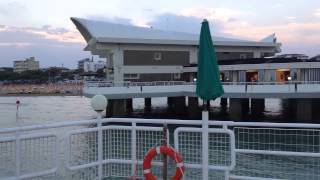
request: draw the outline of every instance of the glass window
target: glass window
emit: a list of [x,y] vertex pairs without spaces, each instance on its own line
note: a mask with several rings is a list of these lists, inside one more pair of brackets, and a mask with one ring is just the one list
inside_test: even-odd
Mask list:
[[155,52],[154,55],[154,60],[158,60],[158,61],[162,59],[162,54],[159,52]]

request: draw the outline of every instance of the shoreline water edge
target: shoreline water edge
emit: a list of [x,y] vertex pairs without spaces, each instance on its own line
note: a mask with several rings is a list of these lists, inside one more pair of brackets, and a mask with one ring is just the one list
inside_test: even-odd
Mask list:
[[82,94],[83,83],[48,83],[46,84],[0,84],[0,95],[1,97],[10,96],[81,96]]

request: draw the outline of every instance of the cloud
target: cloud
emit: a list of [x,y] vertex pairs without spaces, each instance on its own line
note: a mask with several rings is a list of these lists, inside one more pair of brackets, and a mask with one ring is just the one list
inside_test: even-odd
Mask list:
[[283,3],[277,3],[273,6],[276,8],[281,8],[285,6]]
[[320,8],[318,9],[314,12],[314,16],[319,17],[320,19]]
[[[186,16],[179,14],[180,15],[170,13],[166,13],[155,17],[152,21],[148,22],[147,25],[151,26],[155,29],[159,29],[171,31],[184,32],[195,34],[199,34],[200,33],[201,23],[204,19],[200,17]],[[210,29],[212,30],[212,34],[215,36],[226,36],[226,35],[223,30],[224,30],[225,23],[219,20],[211,20],[210,18]],[[231,22],[235,22],[238,20],[229,18],[227,21]]]
[[185,32],[197,34],[199,32],[201,24],[201,19],[200,19],[196,17],[188,17],[180,15],[177,15],[169,13],[165,13],[158,16],[152,21],[148,22],[148,25],[151,26],[155,29],[159,29],[171,31]]
[[[225,29],[225,33],[231,34],[235,36],[250,38],[257,40],[262,39],[260,38],[264,35],[270,34],[272,32],[276,32],[276,34],[280,37],[280,41],[285,41],[286,43],[299,42],[304,42],[313,43],[316,41],[320,42],[320,35],[319,37],[320,29],[320,23],[287,23],[289,24],[273,25],[257,26],[252,24],[248,24],[245,26],[234,28]],[[247,32],[250,30],[250,33]]]
[[27,27],[19,28],[21,27],[4,26],[0,26],[0,43],[4,44],[5,43],[29,43],[30,45],[34,44],[53,43],[59,42],[70,43],[84,43],[84,41],[81,36],[79,32],[74,29],[75,30],[70,30],[63,28],[55,28],[48,25],[47,25],[40,28],[33,28]]
[[126,25],[132,25],[142,27],[150,27],[144,20],[140,19],[133,19],[118,17],[112,17],[96,16],[88,16],[87,19],[100,21],[104,21],[114,23]]
[[113,17],[97,16],[88,16],[87,19],[98,21],[102,21],[114,23],[126,25],[133,25],[132,20],[127,18],[117,17]]
[[[314,55],[320,53],[320,22],[294,22],[278,24],[265,24],[259,25],[248,22],[243,19],[250,14],[238,11],[226,10],[220,11],[216,11],[213,9],[207,9],[201,10],[191,10],[185,11],[175,14],[163,14],[156,17],[153,21],[149,22],[150,25],[157,29],[161,29],[194,33],[199,33],[201,20],[206,17],[210,21],[212,33],[216,36],[223,36],[231,38],[255,40],[258,41],[267,36],[275,32],[277,36],[278,41],[283,44],[282,48],[284,53],[287,52],[296,52],[306,53],[310,55]],[[290,17],[289,19],[294,19],[294,17]],[[231,13],[224,13],[229,12]]]
[[294,16],[288,16],[287,19],[290,20],[295,20],[298,19]]
[[189,17],[196,17],[202,19],[206,19],[223,21],[226,22],[230,20],[231,19],[236,19],[236,17],[240,17],[243,16],[250,14],[251,13],[247,12],[232,9],[224,8],[191,8],[189,9],[185,9],[180,12],[181,15]]
[[274,25],[256,26],[252,24],[248,24],[244,26],[236,28],[231,28],[225,29],[225,32],[234,36],[246,38],[250,38],[256,40],[260,40],[264,36],[271,33],[271,32],[275,32],[277,36],[279,42],[283,44],[282,48],[284,53],[305,53],[311,55],[319,54],[320,50],[320,23],[316,22],[314,23],[290,23],[286,24]]
[[16,16],[20,14],[16,12],[25,12],[26,8],[25,6],[15,1],[10,1],[12,2],[5,3],[1,3],[0,10],[0,15],[3,16],[13,15]]
[[30,16],[29,10],[27,6],[20,2],[14,1],[4,1],[0,2],[0,22],[7,25],[11,25],[18,24],[22,26],[27,25],[28,21],[29,23],[32,18]]
[[90,56],[89,52],[84,52],[83,50],[85,43],[79,32],[74,29],[71,30],[63,28],[58,28],[47,25],[40,28],[21,27],[4,26],[0,26],[0,56],[1,62],[0,66],[12,66],[12,61],[19,59],[23,59],[27,57],[34,56],[40,61],[41,67],[56,66],[63,64],[67,67],[75,67],[77,60]]
[[30,46],[32,45],[32,43],[28,43],[16,42],[10,42],[12,43],[6,42],[0,42],[0,47],[7,47],[20,48]]
[[[195,18],[201,21],[204,19],[210,20],[209,21],[212,27],[213,25],[214,33],[212,33],[216,36],[226,36],[230,38],[238,38],[240,37],[238,35],[228,32],[228,29],[231,29],[241,27],[245,27],[249,24],[248,23],[247,21],[241,20],[253,15],[254,14],[250,12],[246,12],[232,9],[224,8],[192,8],[190,9],[185,9],[178,13],[178,15],[183,16],[189,18]],[[246,39],[249,37],[240,36],[241,37]]]

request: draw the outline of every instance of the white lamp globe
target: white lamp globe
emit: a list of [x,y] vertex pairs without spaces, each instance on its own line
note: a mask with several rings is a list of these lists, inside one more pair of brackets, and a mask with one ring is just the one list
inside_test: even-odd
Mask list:
[[107,98],[106,100],[105,96],[101,95],[95,95],[91,100],[91,104],[92,108],[96,111],[102,111],[106,108],[107,104]]

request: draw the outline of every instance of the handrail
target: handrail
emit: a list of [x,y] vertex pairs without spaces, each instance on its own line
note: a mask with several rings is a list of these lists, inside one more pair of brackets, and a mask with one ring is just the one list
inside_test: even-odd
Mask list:
[[[126,87],[147,86],[164,86],[185,85],[195,85],[196,83],[197,82],[177,81],[162,81],[142,82],[120,82],[100,81],[88,81],[83,85],[86,87]],[[277,82],[272,81],[268,82],[222,82],[223,85],[244,85],[248,86],[261,85],[291,85],[308,84],[312,85],[313,84],[320,84],[320,81],[293,81]]]
[[88,81],[90,82],[86,82],[84,86],[87,87],[126,87],[145,86],[165,86],[182,85],[193,85],[194,83],[195,82],[177,81],[162,81],[144,82],[119,82],[101,81]]
[[[52,128],[67,127],[77,127],[79,128],[66,131],[66,140],[64,152],[65,170],[70,171],[80,170],[92,167],[98,167],[97,170],[98,179],[104,179],[103,166],[107,164],[116,163],[131,165],[131,175],[136,171],[136,166],[143,163],[141,157],[137,157],[137,152],[143,152],[147,150],[137,150],[137,145],[138,132],[148,132],[152,131],[162,133],[162,124],[175,125],[181,125],[174,132],[174,146],[177,150],[182,149],[190,144],[189,140],[183,140],[190,137],[183,133],[194,133],[195,140],[201,136],[204,137],[206,132],[208,139],[210,134],[221,139],[221,147],[227,148],[223,151],[228,157],[222,164],[209,161],[206,163],[199,161],[185,161],[185,167],[192,169],[202,169],[202,177],[211,170],[219,170],[225,172],[225,178],[236,177],[247,179],[246,177],[231,173],[238,163],[236,154],[268,155],[285,157],[303,157],[316,158],[320,157],[319,149],[301,150],[288,148],[295,147],[300,147],[305,144],[296,143],[292,144],[290,140],[283,142],[283,149],[274,148],[274,143],[280,142],[273,137],[279,135],[290,135],[291,130],[301,130],[301,133],[295,133],[303,138],[310,135],[315,138],[320,131],[320,124],[288,123],[243,122],[225,121],[210,121],[206,124],[207,130],[204,129],[203,120],[152,119],[128,118],[110,118],[100,119],[99,115],[97,119],[60,122],[42,125],[31,125],[9,128],[0,128],[0,133],[18,133],[22,135],[18,137],[12,136],[5,137],[0,139],[1,142],[14,141],[18,142],[25,139],[44,138],[51,135],[55,137],[53,141],[54,145],[51,149],[53,152],[54,166],[40,171],[36,171],[26,174],[17,173],[13,179],[20,179],[36,177],[40,177],[58,172],[58,168],[59,160],[57,152],[62,144],[57,140],[57,132],[51,133],[46,133],[28,132],[20,133],[20,131],[43,130]],[[107,130],[116,130],[117,134],[124,130],[128,141],[124,148],[131,151],[126,151],[127,157],[103,156],[103,140],[108,137],[103,137],[103,133]],[[91,161],[84,160],[77,164],[79,156],[77,143],[73,143],[72,137],[80,137],[92,132],[98,135],[93,139],[88,139],[91,143],[88,144],[98,150],[93,152],[97,158]],[[236,134],[247,133],[248,137],[256,136],[256,129],[259,129],[262,136],[274,134],[269,144],[271,148],[247,147],[245,143],[253,142],[257,144],[256,139],[248,139],[244,141],[240,138],[236,138]],[[185,157],[188,158],[195,156],[204,149],[201,156],[209,160],[210,158],[208,150],[209,148],[209,143],[202,143],[199,149],[199,145],[196,146],[196,151],[184,153]],[[15,158],[19,160],[15,168],[20,168],[21,163],[19,158],[23,158],[18,152]],[[114,125],[102,126],[102,123],[121,123],[121,125]],[[313,141],[312,147],[318,146],[317,142]],[[159,161],[152,164],[155,165],[163,165]],[[116,142],[120,143],[124,140],[121,138]],[[264,179],[257,177],[252,177],[252,179]],[[273,130],[280,131],[276,134]],[[240,146],[235,143],[240,141]],[[23,148],[18,144],[18,149]],[[307,131],[312,134],[304,133]],[[88,127],[80,127],[84,125]],[[46,141],[42,142],[46,145]],[[210,147],[214,146],[211,143]],[[252,129],[253,131],[246,131]],[[281,132],[288,132],[284,134]],[[299,142],[297,138],[296,142]]]
[[[244,122],[224,121],[220,121],[210,120],[209,123],[210,126],[215,126],[248,127],[264,127],[287,128],[297,128],[308,129],[312,128],[320,129],[320,124],[295,123],[277,123],[255,122]],[[201,126],[202,124],[201,120],[189,120],[167,119],[151,119],[129,118],[106,118],[102,119],[102,123],[121,123],[152,124],[156,124],[160,125],[164,124],[181,125],[190,125]],[[17,127],[5,128],[0,128],[0,134],[9,133],[13,133],[19,131],[28,131],[46,129],[65,127],[76,126],[81,126],[97,124],[96,120],[76,120],[78,121],[60,122],[55,123],[40,125],[30,125]]]

